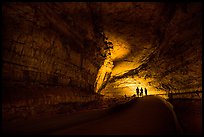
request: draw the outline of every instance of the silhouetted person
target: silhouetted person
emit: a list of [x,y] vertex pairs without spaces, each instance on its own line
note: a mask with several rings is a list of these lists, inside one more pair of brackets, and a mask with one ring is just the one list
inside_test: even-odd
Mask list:
[[136,91],[136,93],[139,98],[139,88],[137,86]]
[[141,87],[140,92],[141,90],[140,95],[141,96],[143,96],[143,89]]
[[147,97],[147,89],[145,87],[144,91],[145,89],[145,94]]

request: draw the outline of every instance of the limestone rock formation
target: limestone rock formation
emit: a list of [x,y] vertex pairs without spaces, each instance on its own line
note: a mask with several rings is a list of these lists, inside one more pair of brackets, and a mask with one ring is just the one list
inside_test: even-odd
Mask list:
[[83,96],[88,97],[84,100],[93,100],[89,98],[96,93],[109,96],[125,95],[132,96],[135,92],[135,87],[148,88],[149,94],[172,93],[178,93],[198,91],[202,91],[202,58],[202,7],[201,3],[169,3],[135,2],[95,2],[91,3],[87,2],[65,2],[59,3],[55,2],[51,3],[45,2],[41,3],[33,2],[28,3],[12,2],[5,2],[2,6],[3,35],[2,58],[3,103],[6,110],[11,110],[14,114],[18,103],[22,106],[29,106],[32,111],[32,105],[35,101],[41,104],[53,104],[57,102],[70,102],[70,100],[81,100],[75,96]]

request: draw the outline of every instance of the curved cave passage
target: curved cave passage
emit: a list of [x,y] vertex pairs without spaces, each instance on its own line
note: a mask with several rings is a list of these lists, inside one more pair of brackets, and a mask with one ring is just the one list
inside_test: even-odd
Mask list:
[[115,105],[137,98],[136,93],[136,88],[146,88],[149,95],[162,97],[173,105],[176,114],[185,134],[201,134],[202,82],[202,7],[201,3],[159,3],[127,2],[123,3],[117,2],[112,3],[98,2],[90,3],[86,2],[42,3],[23,3],[7,2],[2,5],[3,36],[2,53],[2,107],[3,123],[9,123],[13,124],[32,119],[46,118],[58,115],[67,115],[88,110],[109,108]]

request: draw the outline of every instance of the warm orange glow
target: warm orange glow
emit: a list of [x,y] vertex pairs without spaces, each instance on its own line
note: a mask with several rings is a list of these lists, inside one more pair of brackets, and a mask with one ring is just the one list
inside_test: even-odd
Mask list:
[[[122,59],[128,55],[130,51],[130,47],[129,47],[128,43],[118,36],[109,32],[105,32],[105,34],[108,38],[108,42],[111,42],[113,45],[113,49],[109,49],[111,54],[108,54],[106,59],[105,59],[104,63],[99,70],[98,73],[95,84],[95,92],[98,92],[103,83],[107,81],[107,74],[111,74],[111,78],[112,77],[117,75],[118,76],[123,74],[129,70],[136,68],[140,65],[140,60],[139,56],[133,58],[131,62],[126,61],[122,62],[116,66],[113,66],[113,61],[115,61],[119,59]],[[109,83],[100,93],[110,97],[111,97],[119,95],[119,96],[123,95],[130,96],[134,95],[137,87],[140,88],[147,88],[148,92],[148,95],[157,94],[163,94],[167,92],[163,91],[158,91],[156,88],[149,86],[148,82],[153,81],[153,79],[145,79],[137,76],[135,77],[129,78],[125,78],[118,80],[117,81],[113,83]],[[144,53],[147,54],[149,53]]]
[[109,32],[105,32],[105,34],[108,38],[108,41],[113,43],[113,49],[110,50],[111,56],[110,54],[110,58],[114,61],[118,59],[124,58],[130,51],[128,43],[118,36],[114,34],[112,34]]
[[[140,88],[146,88],[148,92],[148,95],[161,94],[167,93],[164,91],[159,91],[155,88],[148,85],[148,81],[151,79],[146,79],[146,80],[143,78],[135,77],[133,78],[125,78],[118,80],[117,81],[113,83],[109,83],[103,91],[102,89],[102,94],[105,94],[103,95],[111,97],[113,96],[117,96],[114,94],[120,95],[124,95],[131,96],[135,94],[136,94],[136,90],[137,86],[140,90]],[[169,97],[165,96],[165,95],[161,97],[167,98]],[[144,96],[144,93],[143,94]]]
[[95,92],[98,92],[99,89],[102,85],[107,79],[107,74],[112,72],[113,66],[113,61],[124,57],[129,53],[129,47],[127,43],[119,37],[108,32],[105,33],[108,38],[109,38],[108,40],[110,43],[111,41],[113,45],[113,49],[109,49],[111,50],[109,52],[112,54],[108,55],[107,56],[107,57],[104,62],[104,63],[99,70],[97,76],[95,84]]
[[[145,56],[144,57],[149,55],[150,53],[146,50],[142,50],[141,52],[137,53],[132,53],[132,56],[126,57],[125,56],[125,60],[119,63],[115,66],[114,67],[112,71],[112,76],[122,75],[123,74],[129,70],[135,69],[136,68],[140,66],[142,61],[141,60],[141,57]],[[150,44],[147,44],[143,46],[145,47],[148,48],[146,47],[150,48],[151,46]],[[144,58],[142,58],[142,59],[146,59]]]
[[113,68],[111,77],[124,74],[124,73],[128,72],[128,71],[138,67],[140,64],[135,62],[134,63],[132,62],[123,62],[119,63],[117,66],[113,66],[115,67]]
[[95,84],[95,92],[97,93],[100,87],[102,86],[103,82],[107,80],[106,74],[107,75],[109,73],[111,73],[113,67],[113,63],[111,59],[109,58],[105,60],[104,63],[99,70],[97,76]]

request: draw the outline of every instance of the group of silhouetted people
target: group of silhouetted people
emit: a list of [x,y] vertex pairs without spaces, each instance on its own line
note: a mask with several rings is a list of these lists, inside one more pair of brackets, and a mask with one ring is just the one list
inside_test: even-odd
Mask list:
[[[137,97],[142,97],[143,95],[143,89],[141,88],[140,90],[137,86],[136,91],[136,93]],[[144,91],[146,96],[147,96],[147,89],[145,87]]]

